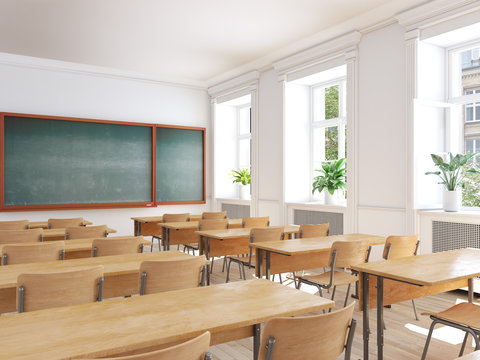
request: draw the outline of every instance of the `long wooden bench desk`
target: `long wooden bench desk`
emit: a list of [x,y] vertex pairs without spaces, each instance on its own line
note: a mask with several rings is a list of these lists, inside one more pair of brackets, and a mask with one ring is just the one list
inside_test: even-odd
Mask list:
[[[130,295],[138,293],[139,279],[139,269],[142,261],[151,260],[167,260],[180,259],[191,256],[182,252],[176,251],[167,251],[165,252],[142,253],[123,255],[106,256],[66,260],[2,266],[0,268],[0,313],[3,313],[16,311],[16,297],[17,279],[19,274],[33,272],[39,272],[58,271],[87,266],[104,265],[104,274],[103,297],[107,298]],[[210,262],[206,262],[206,266]]]
[[[329,265],[329,261],[328,257],[331,246],[336,241],[353,241],[368,240],[370,245],[381,245],[385,243],[385,237],[365,234],[344,234],[321,237],[274,241],[251,243],[250,245],[256,252],[256,276],[261,277],[265,275],[268,279],[270,273],[276,274],[325,267]],[[265,260],[265,266],[263,265]]]
[[[66,229],[64,228],[57,228],[53,229],[44,229],[43,232],[43,240],[46,241],[59,240],[63,240],[65,239]],[[108,228],[107,231],[110,234],[118,232],[114,229]]]
[[[162,228],[162,232],[163,244],[164,250],[170,250],[170,245],[174,245],[195,242],[198,236],[194,233],[199,229],[199,222],[195,221],[188,222],[180,222],[158,223],[157,225]],[[229,219],[228,222],[229,229],[240,228],[242,227],[242,219]]]
[[333,307],[332,301],[262,279],[257,279],[231,283],[107,301],[10,315],[0,317],[0,346],[2,358],[13,360],[35,359],[40,360],[55,360],[85,357],[108,357],[149,351],[167,346],[173,343],[190,339],[208,330],[212,333],[211,345],[254,336],[254,356],[258,353],[260,329],[260,324],[273,317],[299,315]]
[[[95,238],[87,238],[83,239],[65,240],[65,260],[81,258],[87,258],[92,256],[92,243]],[[143,245],[148,246],[152,244],[151,241],[143,240]],[[123,236],[109,237],[109,239],[126,238]],[[4,246],[9,244],[0,244],[0,250]],[[29,243],[32,244],[39,244],[38,243]]]
[[[36,222],[29,222],[29,227],[30,229],[39,228],[48,229],[48,221],[38,221]],[[94,223],[85,219],[83,222],[84,225],[91,225]]]
[[480,249],[473,249],[469,248],[389,260],[375,262],[352,266],[354,270],[358,271],[360,276],[360,307],[363,311],[363,326],[364,360],[369,360],[369,308],[377,307],[377,355],[379,360],[383,359],[384,332],[383,327],[383,307],[387,305],[411,299],[440,293],[468,286],[468,301],[473,302],[473,278],[480,275]]
[[[245,254],[249,252],[250,236],[250,228],[235,228],[237,229],[215,230],[196,231],[196,234],[200,235],[199,247],[200,253],[205,255],[209,259],[212,257],[217,257],[229,255],[234,255]],[[290,235],[298,233],[299,229],[299,225],[289,225],[284,226],[285,238],[289,237]]]
[[[158,226],[159,223],[163,223],[163,215],[159,216],[135,217],[130,217],[134,222],[134,233],[136,237],[141,235],[145,236],[149,236],[158,235],[160,230]],[[190,221],[197,221],[201,220],[202,214],[195,214],[190,216]]]

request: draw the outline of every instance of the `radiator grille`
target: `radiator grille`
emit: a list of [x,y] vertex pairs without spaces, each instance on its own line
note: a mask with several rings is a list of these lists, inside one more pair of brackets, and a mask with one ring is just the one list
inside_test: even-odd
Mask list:
[[247,217],[251,216],[250,215],[250,206],[248,205],[228,204],[222,203],[221,210],[222,211],[227,211],[227,217],[231,219],[237,219]]
[[432,252],[438,252],[469,247],[476,248],[480,248],[480,224],[472,224],[436,221],[432,221]]
[[294,212],[294,224],[300,225],[303,224],[313,224],[330,223],[329,230],[330,230],[329,235],[336,235],[343,234],[343,213],[338,213],[326,212],[306,210],[299,210],[295,209]]

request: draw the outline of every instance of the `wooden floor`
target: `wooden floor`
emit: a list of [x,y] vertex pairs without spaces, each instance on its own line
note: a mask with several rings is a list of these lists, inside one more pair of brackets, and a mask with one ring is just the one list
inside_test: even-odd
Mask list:
[[[393,305],[391,309],[385,309],[384,314],[387,329],[384,333],[385,338],[384,359],[399,360],[420,359],[431,322],[428,316],[421,316],[422,312],[431,311],[439,311],[447,308],[459,301],[467,301],[466,292],[461,290],[453,292],[446,293],[415,300],[420,320],[416,322],[411,301]],[[436,359],[440,360],[455,359],[458,355],[463,337],[463,333],[454,329],[437,325],[428,353],[427,359]],[[252,338],[231,342],[211,347],[211,351],[217,360],[252,360]],[[356,310],[354,316],[357,320],[357,326],[352,354],[352,359],[363,359],[362,318],[362,312]],[[376,359],[376,311],[370,311],[370,324],[372,333],[370,337],[370,359]],[[226,273],[222,272],[222,259],[217,259],[215,263],[211,279],[212,284],[225,283]],[[346,288],[338,288],[335,296],[336,308],[342,307],[345,295]],[[232,264],[231,281],[240,281],[238,267]],[[315,288],[307,285],[302,285],[302,291],[318,294]],[[470,342],[465,352],[466,354],[474,350]],[[253,277],[253,270],[248,270],[247,278]],[[285,286],[293,286],[292,281],[284,281]],[[338,359],[344,359],[342,354]],[[331,295],[324,292],[324,296]],[[274,281],[279,281],[277,276]]]

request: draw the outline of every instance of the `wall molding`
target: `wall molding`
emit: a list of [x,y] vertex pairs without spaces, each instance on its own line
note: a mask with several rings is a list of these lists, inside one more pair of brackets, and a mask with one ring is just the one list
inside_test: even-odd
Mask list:
[[152,83],[167,86],[196,89],[197,90],[206,90],[206,83],[198,81],[183,79],[168,79],[157,77],[151,74],[145,74],[97,66],[83,64],[56,60],[19,55],[0,52],[0,65],[12,66],[24,68],[30,68],[40,70],[61,72],[91,76],[98,76],[108,78]]
[[242,92],[242,90],[247,90],[244,92],[249,92],[256,89],[258,85],[258,80],[260,76],[260,72],[257,70],[253,70],[228,80],[215,85],[211,86],[207,89],[209,95],[213,98],[217,98],[223,96],[227,96],[238,92]]

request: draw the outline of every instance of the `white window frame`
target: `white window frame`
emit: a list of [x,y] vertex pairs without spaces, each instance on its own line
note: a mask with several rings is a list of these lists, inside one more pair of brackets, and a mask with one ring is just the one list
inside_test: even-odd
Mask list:
[[[309,146],[310,150],[310,183],[312,183],[314,178],[319,174],[315,172],[314,159],[314,130],[321,128],[338,127],[338,145],[339,143],[338,154],[338,158],[346,158],[345,133],[345,128],[347,124],[346,111],[346,106],[345,102],[346,98],[346,76],[330,80],[327,82],[319,83],[311,86],[310,91],[310,144]],[[325,115],[325,104],[323,101],[323,106],[317,107],[315,100],[317,91],[323,91],[323,95],[322,98],[325,99],[324,89],[337,85],[339,86],[339,117],[328,120],[324,119]],[[320,196],[319,194],[310,194],[310,201],[315,201],[319,200]],[[319,121],[317,114],[322,113],[321,119]],[[340,146],[340,144],[344,144],[344,146]]]
[[[251,169],[251,154],[252,150],[251,145],[251,130],[252,132],[251,125],[252,125],[251,120],[251,104],[243,104],[245,105],[240,105],[236,107],[237,137],[237,168],[246,168]],[[244,108],[249,108],[250,126],[250,132],[243,134],[241,134],[240,127],[240,116],[241,110],[246,109]],[[249,140],[249,157],[248,166],[241,164],[240,159],[241,158],[240,151],[240,145],[241,141],[247,139]]]

